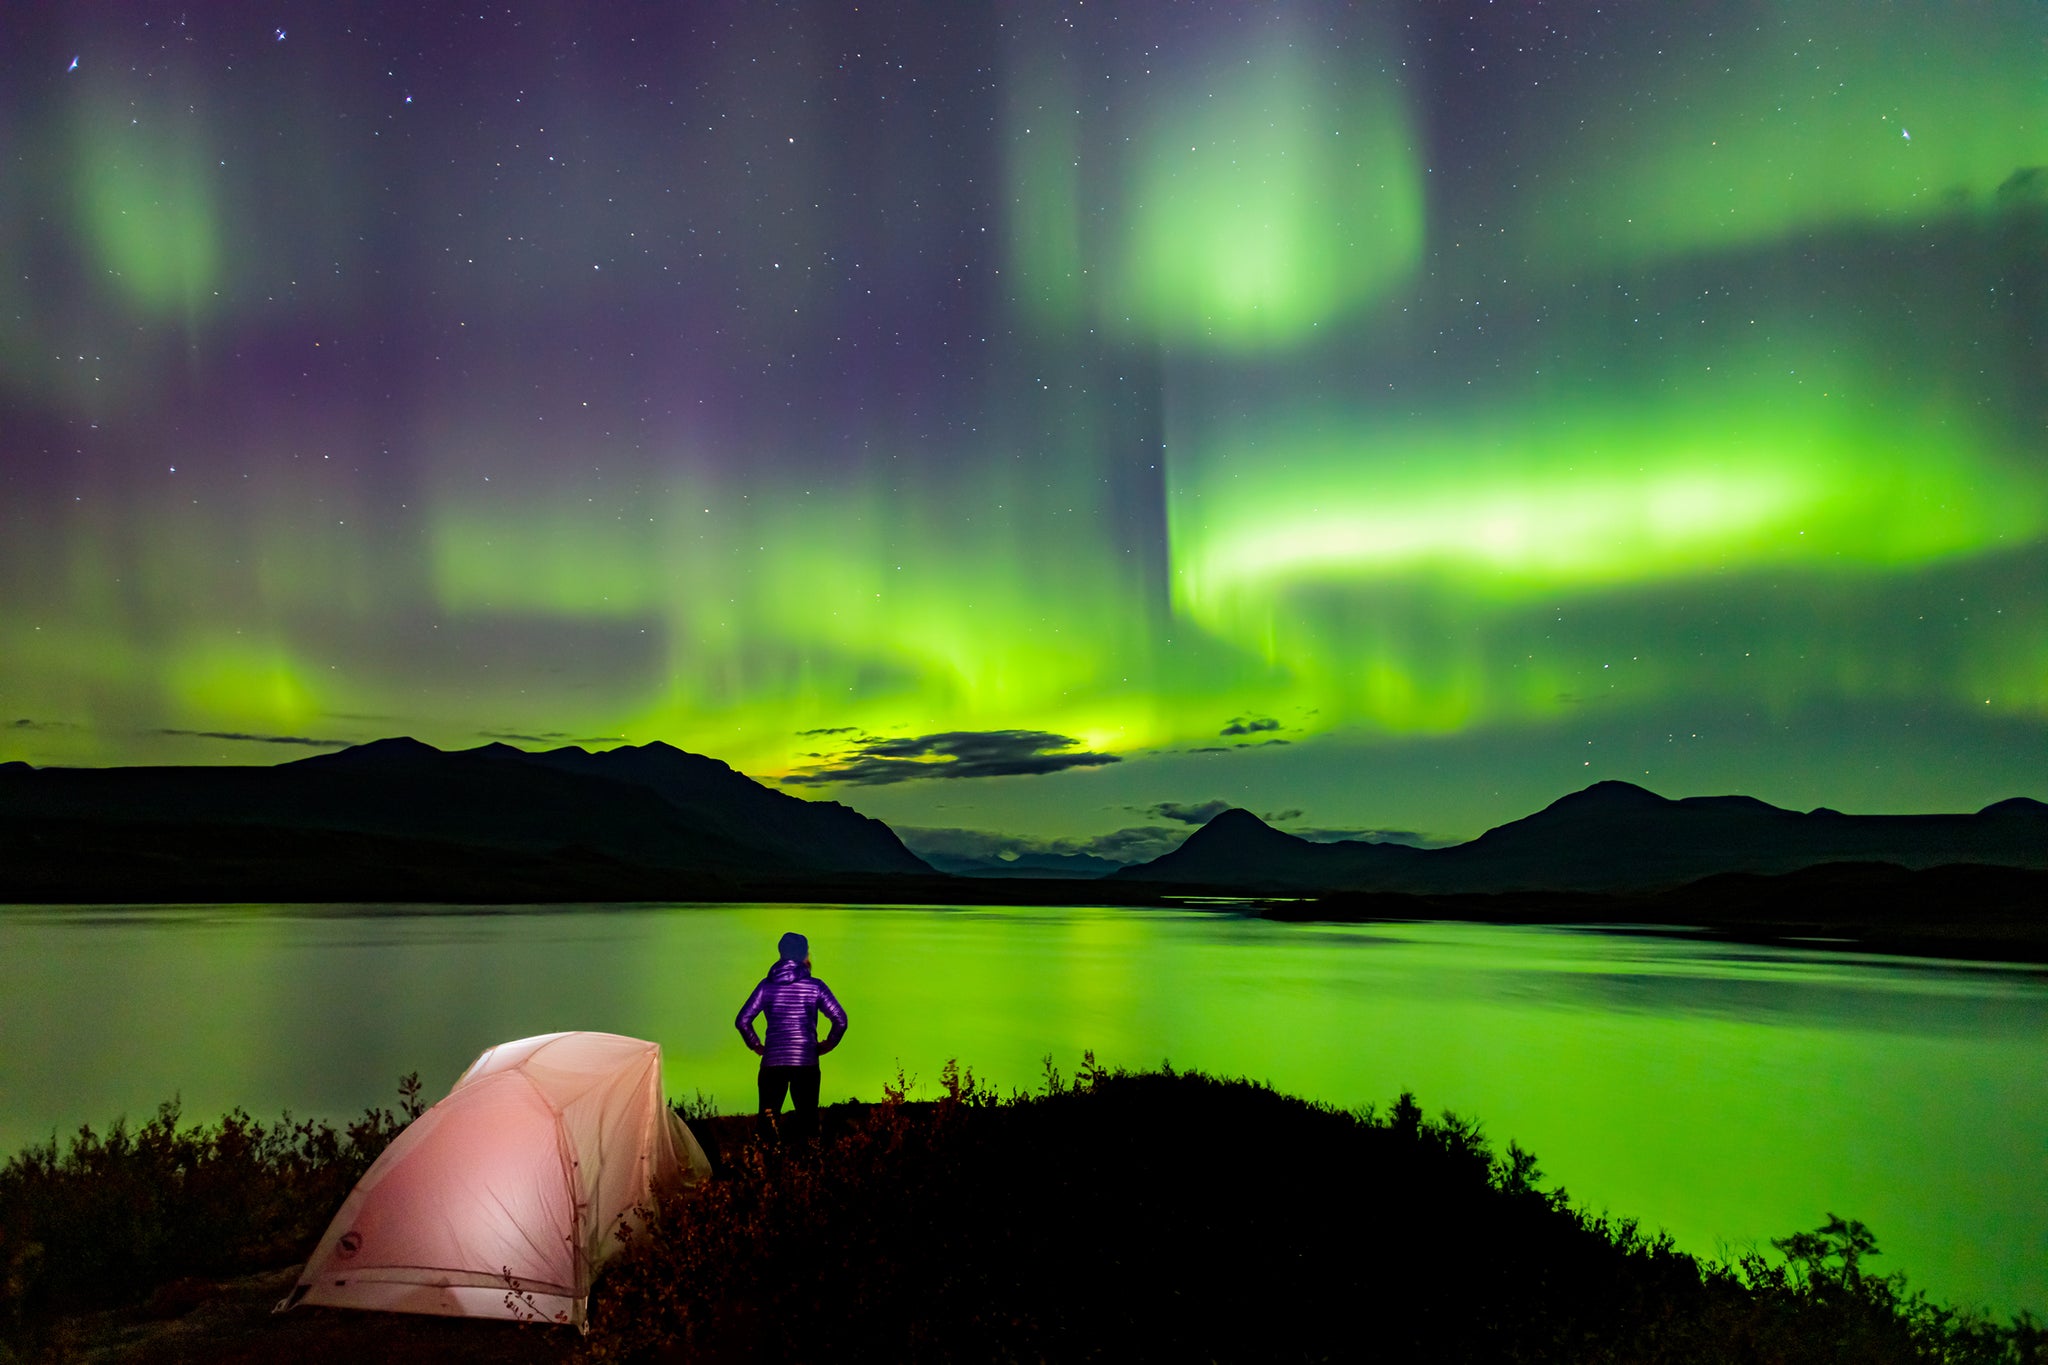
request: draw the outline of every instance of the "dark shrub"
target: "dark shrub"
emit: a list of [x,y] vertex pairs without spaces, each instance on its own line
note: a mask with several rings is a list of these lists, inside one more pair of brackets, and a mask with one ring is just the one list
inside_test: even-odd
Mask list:
[[324,1122],[294,1121],[289,1115],[267,1127],[238,1109],[213,1123],[181,1127],[180,1106],[173,1100],[132,1132],[119,1120],[103,1135],[82,1127],[61,1152],[55,1140],[24,1150],[0,1168],[0,1322],[16,1333],[41,1317],[138,1299],[156,1286],[180,1279],[227,1276],[282,1265],[305,1256],[346,1194],[372,1161],[421,1109],[417,1074],[400,1081],[401,1110],[371,1109],[339,1131]]
[[[819,1142],[751,1141],[733,1120],[712,1120],[723,1150],[717,1179],[694,1201],[677,1201],[598,1285],[590,1353],[603,1360],[636,1358],[921,1360],[1914,1361],[2038,1361],[2041,1336],[1940,1315],[1864,1276],[1704,1264],[1634,1226],[1575,1210],[1562,1191],[1540,1191],[1535,1160],[1516,1146],[1495,1158],[1476,1126],[1449,1114],[1431,1122],[1405,1094],[1388,1113],[1342,1113],[1247,1084],[1192,1075],[1104,1073],[1091,1062],[1074,1086],[1050,1076],[1045,1095],[998,1100],[949,1068],[936,1103],[907,1103],[902,1084],[880,1106],[834,1106]],[[1816,1248],[1791,1238],[1794,1268]]]

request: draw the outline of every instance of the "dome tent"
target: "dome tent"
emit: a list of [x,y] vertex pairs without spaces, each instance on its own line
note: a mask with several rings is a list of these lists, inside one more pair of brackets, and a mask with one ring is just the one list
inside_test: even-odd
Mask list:
[[620,1245],[620,1223],[636,1224],[660,1193],[697,1186],[709,1177],[710,1165],[695,1138],[664,1102],[658,1044],[606,1033],[564,1032],[499,1044],[481,1054],[444,1098],[414,1120],[366,1171],[337,1212],[280,1311],[301,1303],[457,1316],[541,1318],[583,1327],[593,1273]]

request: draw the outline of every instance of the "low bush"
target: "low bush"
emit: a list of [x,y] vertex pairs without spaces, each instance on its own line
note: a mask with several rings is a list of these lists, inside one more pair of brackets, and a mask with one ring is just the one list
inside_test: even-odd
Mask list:
[[120,1120],[103,1134],[83,1126],[61,1150],[56,1140],[27,1148],[0,1167],[0,1327],[17,1336],[47,1317],[134,1300],[165,1282],[192,1277],[224,1277],[303,1260],[352,1185],[411,1118],[422,1112],[418,1076],[401,1080],[399,1111],[373,1108],[339,1130],[326,1123],[283,1119],[266,1126],[239,1109],[212,1123],[183,1126],[180,1106],[173,1100],[132,1131]]
[[1224,1360],[2041,1362],[2048,1356],[2031,1322],[1999,1327],[1939,1310],[1858,1268],[1875,1247],[1853,1223],[1785,1240],[1789,1265],[1755,1256],[1733,1265],[1706,1264],[1634,1226],[1576,1209],[1562,1190],[1541,1190],[1535,1160],[1515,1145],[1496,1156],[1476,1126],[1449,1114],[1433,1121],[1405,1094],[1389,1111],[1348,1113],[1282,1096],[1263,1086],[1190,1074],[1105,1072],[1091,1063],[1071,1085],[1050,1072],[1043,1095],[999,1099],[950,1066],[934,1103],[909,1103],[903,1082],[878,1106],[834,1106],[818,1140],[754,1141],[725,1128],[718,1177],[698,1197],[673,1203],[601,1280],[593,1304],[592,1357],[781,1360]]

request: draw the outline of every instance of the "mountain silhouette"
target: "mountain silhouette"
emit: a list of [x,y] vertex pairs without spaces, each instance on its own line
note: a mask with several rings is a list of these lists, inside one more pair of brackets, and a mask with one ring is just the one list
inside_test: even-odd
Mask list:
[[1607,780],[1561,798],[1541,811],[1490,830],[1466,844],[1434,849],[1361,841],[1315,843],[1277,830],[1243,809],[1220,813],[1171,853],[1113,874],[1113,878],[1244,893],[1367,891],[1439,894],[1551,891],[1611,892],[1659,889],[1727,873],[1778,874],[1834,862],[1883,862],[1912,870],[1961,863],[2048,868],[2048,805],[2022,797],[2002,801],[1974,814],[1854,816],[1823,808],[1801,814],[1744,795],[1669,799],[1629,783]]
[[442,760],[463,758],[514,765],[644,789],[686,816],[705,853],[722,845],[737,852],[743,865],[813,872],[927,875],[933,870],[909,852],[888,826],[836,802],[809,801],[762,786],[718,760],[684,751],[661,741],[594,752],[575,746],[531,753],[500,742],[447,754],[411,739],[391,739],[289,764],[397,772],[417,765],[431,772]]
[[2039,885],[2048,866],[2048,803],[2013,797],[1973,814],[1858,816],[1823,808],[1801,814],[1741,795],[1672,800],[1627,782],[1599,782],[1461,845],[1437,849],[1368,841],[1312,842],[1274,828],[1246,810],[1224,810],[1164,857],[1102,876],[1101,859],[1030,853],[1010,862],[944,858],[946,877],[912,854],[887,826],[835,802],[808,801],[760,785],[721,762],[659,742],[595,752],[572,746],[534,753],[498,742],[452,753],[400,736],[270,767],[43,768],[0,763],[0,901],[576,901],[769,899],[1154,903],[1183,892],[1322,897],[1330,914],[1344,898],[1384,898],[1379,910],[1357,902],[1341,913],[1560,918],[1692,914],[1743,902],[1767,919],[1798,920],[1807,904],[1869,904],[1882,886],[1902,913],[1938,894],[1945,918],[2013,918]]
[[933,874],[886,826],[834,802],[810,802],[762,787],[722,763],[658,744],[594,754],[574,747],[534,755],[501,743],[447,753],[410,738],[391,738],[271,767],[12,768],[0,773],[0,899],[73,898],[100,889],[142,899],[331,896],[337,899],[625,899],[723,896],[758,883]]

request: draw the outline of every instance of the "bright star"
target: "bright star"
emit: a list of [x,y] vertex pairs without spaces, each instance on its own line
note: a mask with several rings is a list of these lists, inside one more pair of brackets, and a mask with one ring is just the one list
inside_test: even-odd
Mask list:
[[78,56],[74,56],[71,60],[67,68],[67,72],[74,71],[78,69],[80,61]]

